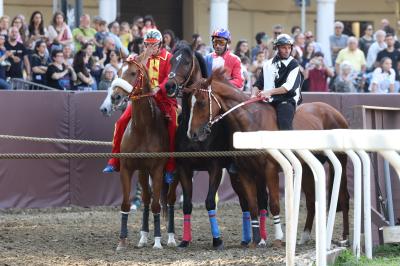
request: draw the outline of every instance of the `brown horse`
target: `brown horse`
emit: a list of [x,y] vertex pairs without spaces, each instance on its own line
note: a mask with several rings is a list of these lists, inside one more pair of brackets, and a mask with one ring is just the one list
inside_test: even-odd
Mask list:
[[[130,99],[132,103],[132,115],[131,120],[126,129],[121,144],[121,153],[148,152],[167,152],[169,143],[167,125],[165,117],[158,108],[150,87],[149,78],[145,66],[141,63],[129,57],[118,73],[120,78],[116,79],[113,83],[114,88],[111,98],[112,104],[116,106]],[[149,208],[151,200],[151,208],[154,218],[154,232],[155,242],[153,248],[162,248],[161,242],[160,217],[160,198],[163,185],[163,173],[167,158],[157,159],[125,159],[121,158],[120,165],[120,176],[123,194],[123,200],[121,206],[121,230],[119,244],[116,250],[122,250],[127,248],[127,222],[131,204],[129,196],[131,188],[131,181],[132,175],[135,170],[139,170],[149,173],[152,179],[152,191],[150,191],[149,180],[148,175],[139,175],[139,181],[142,187],[142,199],[144,207],[141,234],[141,238],[138,245],[140,248],[147,244],[149,229]]]
[[[193,88],[187,89],[194,92],[189,129],[190,138],[202,138],[211,131],[211,127],[217,116],[248,100],[249,96],[237,90],[233,90],[229,82],[224,77],[222,68],[215,71],[212,77],[204,82],[200,88]],[[274,109],[270,104],[260,101],[236,109],[227,115],[226,120],[229,125],[230,133],[241,131],[278,130],[276,120],[276,114]],[[321,102],[303,104],[298,107],[293,121],[294,129],[299,130],[317,130],[349,128],[345,118],[335,109],[329,105]],[[281,170],[279,164],[269,156],[258,156],[260,157],[242,158],[237,161],[239,168],[245,169],[253,176],[266,177],[266,183],[269,190],[270,200],[270,209],[274,217],[278,217],[280,211],[279,200],[279,179],[278,174]],[[302,187],[306,197],[307,217],[301,243],[309,240],[315,213],[315,189],[313,175],[311,169],[303,163],[303,170]],[[343,166],[338,205],[343,212],[343,239],[348,239],[349,229],[348,211],[349,207],[349,197],[347,189],[346,166],[347,156],[343,154],[337,154]],[[331,169],[330,188],[332,188],[333,178],[332,165]]]

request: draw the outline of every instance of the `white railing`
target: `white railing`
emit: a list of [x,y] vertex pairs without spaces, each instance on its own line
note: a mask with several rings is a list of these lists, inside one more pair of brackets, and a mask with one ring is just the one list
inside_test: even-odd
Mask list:
[[[370,184],[370,160],[367,152],[377,152],[392,165],[400,179],[400,155],[396,152],[400,150],[400,130],[360,130],[338,129],[336,130],[308,131],[270,131],[248,132],[235,132],[234,137],[234,146],[238,149],[266,149],[281,166],[285,175],[286,258],[286,265],[294,265],[297,230],[297,224],[300,201],[301,179],[301,166],[293,151],[309,165],[314,175],[316,192],[316,265],[326,265],[326,258],[327,250],[330,250],[342,169],[339,161],[333,152],[345,152],[352,161],[354,168],[354,215],[353,252],[359,258],[361,249],[360,243],[361,229],[361,208],[362,196],[364,196],[364,217],[365,253],[368,258],[372,258],[371,207]],[[326,180],[324,168],[310,151],[322,151],[329,159],[333,163],[335,172],[332,194],[327,223],[326,218]],[[361,185],[363,177],[364,181],[363,190]]]

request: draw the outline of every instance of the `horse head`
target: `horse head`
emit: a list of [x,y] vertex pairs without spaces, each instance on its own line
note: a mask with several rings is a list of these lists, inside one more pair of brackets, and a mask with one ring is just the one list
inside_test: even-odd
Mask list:
[[148,81],[149,80],[147,72],[145,66],[134,58],[130,56],[126,60],[118,72],[118,77],[112,82],[111,87],[111,93],[110,97],[112,106],[114,110],[121,110],[131,98],[132,99],[136,98],[150,91],[150,87]]
[[191,47],[188,43],[184,41],[180,41],[176,46],[173,52],[173,55],[170,61],[171,66],[171,70],[168,76],[168,80],[165,86],[167,93],[168,97],[175,97],[181,94],[184,87],[191,84],[191,83],[196,77],[201,78],[201,76],[204,76],[203,69],[197,68],[196,60],[203,60],[202,58],[200,59],[197,54],[193,51]]

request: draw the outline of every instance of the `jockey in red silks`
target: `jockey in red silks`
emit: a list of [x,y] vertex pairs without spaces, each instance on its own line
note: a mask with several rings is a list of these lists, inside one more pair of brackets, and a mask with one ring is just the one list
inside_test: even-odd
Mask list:
[[[175,136],[177,125],[177,102],[175,98],[167,97],[165,85],[168,79],[168,75],[171,67],[170,60],[172,56],[166,49],[162,48],[162,35],[157,29],[151,29],[146,34],[144,38],[145,49],[144,54],[144,61],[147,67],[150,80],[151,87],[156,93],[154,96],[158,106],[168,119],[169,145],[169,152],[175,152]],[[132,108],[131,104],[128,104],[127,108],[115,124],[112,153],[120,153],[120,146],[124,132],[131,118],[131,112]],[[166,164],[165,175],[165,180],[167,183],[171,183],[173,179],[173,173],[175,170],[175,158],[170,158]],[[118,158],[111,158],[108,163],[103,172],[109,173],[119,171],[120,163]]]
[[225,76],[230,83],[238,89],[242,90],[244,85],[244,79],[242,75],[241,62],[240,58],[234,54],[228,49],[228,45],[231,41],[231,35],[229,31],[221,28],[214,31],[211,36],[214,52],[211,53],[205,56],[206,65],[207,67],[207,76],[211,76],[213,70],[222,67],[225,69]]

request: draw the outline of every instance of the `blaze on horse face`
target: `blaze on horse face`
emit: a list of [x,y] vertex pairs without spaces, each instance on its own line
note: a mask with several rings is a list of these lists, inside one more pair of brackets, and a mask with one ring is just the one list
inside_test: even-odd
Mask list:
[[136,65],[132,63],[126,62],[121,68],[118,72],[118,78],[112,82],[112,87],[113,85],[111,96],[110,95],[112,107],[114,110],[121,109],[129,100],[129,96],[130,92],[127,90],[125,82],[131,86],[134,84],[137,78],[139,71]]
[[168,80],[165,86],[167,93],[167,97],[175,97],[180,94],[183,86],[189,81],[193,66],[192,54],[188,54],[186,51],[181,51],[176,53],[172,56],[170,61],[171,67],[171,71],[168,76]]
[[214,99],[209,95],[207,91],[199,90],[195,90],[190,98],[190,104],[189,102],[190,110],[190,115],[187,134],[188,138],[194,141],[204,141],[208,137],[211,132],[211,126],[210,121],[219,113],[220,109],[218,105]]

